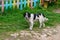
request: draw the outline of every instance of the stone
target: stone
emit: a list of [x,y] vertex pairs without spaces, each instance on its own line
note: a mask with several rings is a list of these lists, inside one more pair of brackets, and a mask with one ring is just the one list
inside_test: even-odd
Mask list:
[[15,34],[11,34],[11,36],[16,38],[19,34],[17,33],[13,33]]

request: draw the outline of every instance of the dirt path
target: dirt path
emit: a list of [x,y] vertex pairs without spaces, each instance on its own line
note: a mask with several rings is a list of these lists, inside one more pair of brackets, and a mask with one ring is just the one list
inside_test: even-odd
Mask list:
[[2,39],[5,40],[60,40],[60,25],[56,26],[56,28],[50,28],[50,27],[42,29],[41,31],[40,29],[33,31],[29,31],[25,30],[18,32],[14,33],[10,33],[9,36],[9,37]]
[[57,33],[54,35],[52,35],[46,38],[47,37],[44,37],[48,40],[60,40],[60,25],[59,25],[57,26],[56,27]]
[[54,39],[55,40],[60,40],[60,26],[57,26],[56,28],[58,32],[56,35],[53,35]]
[[60,13],[60,8],[56,8],[58,9],[53,10],[54,13]]

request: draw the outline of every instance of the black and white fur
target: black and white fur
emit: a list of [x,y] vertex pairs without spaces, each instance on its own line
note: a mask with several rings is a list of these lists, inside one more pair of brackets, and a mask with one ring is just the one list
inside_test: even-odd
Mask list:
[[45,22],[49,19],[45,17],[44,14],[40,13],[41,14],[35,14],[27,12],[25,14],[24,12],[24,17],[28,20],[30,24],[30,28],[28,29],[32,30],[34,22],[38,20],[40,24],[39,28],[43,27],[41,26],[45,27],[45,23],[43,22]]

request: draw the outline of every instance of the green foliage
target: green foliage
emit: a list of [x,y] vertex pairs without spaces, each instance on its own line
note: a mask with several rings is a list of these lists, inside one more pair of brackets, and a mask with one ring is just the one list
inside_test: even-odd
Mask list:
[[[14,31],[27,29],[29,28],[29,24],[28,23],[24,18],[23,16],[24,12],[28,11],[26,12],[36,13],[41,12],[39,13],[44,13],[45,15],[49,20],[46,24],[46,26],[53,26],[58,23],[60,23],[60,15],[56,13],[54,13],[51,11],[57,7],[55,7],[56,5],[51,7],[50,5],[50,7],[46,9],[40,6],[40,8],[38,4],[37,6],[38,7],[36,7],[32,9],[31,9],[28,7],[24,8],[23,10],[15,9],[11,9],[5,10],[4,14],[2,15],[0,15],[0,33],[3,32]],[[34,27],[38,27],[40,25],[37,23],[35,23]]]
[[[29,24],[28,23],[24,18],[23,16],[24,12],[28,11],[29,12],[36,13],[40,12],[45,14],[45,16],[49,18],[49,20],[46,24],[46,26],[52,26],[56,24],[54,23],[60,23],[60,19],[59,16],[60,18],[59,14],[54,13],[50,12],[45,9],[41,8],[43,9],[40,9],[36,7],[37,8],[32,9],[28,8],[26,8],[23,10],[19,10],[17,9],[13,10],[9,9],[11,10],[6,10],[4,15],[2,17],[0,14],[0,32],[5,31],[5,32],[8,31],[12,31],[21,30],[29,28]],[[35,26],[39,26],[37,22]]]

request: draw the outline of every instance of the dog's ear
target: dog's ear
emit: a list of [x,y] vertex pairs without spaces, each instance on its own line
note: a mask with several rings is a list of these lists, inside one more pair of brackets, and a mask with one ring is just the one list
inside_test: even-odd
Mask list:
[[26,12],[26,15],[30,18],[31,15],[30,12]]
[[25,18],[26,14],[30,19],[30,15],[31,16],[29,12],[25,12],[23,15]]
[[26,12],[22,15],[25,17],[26,16]]

